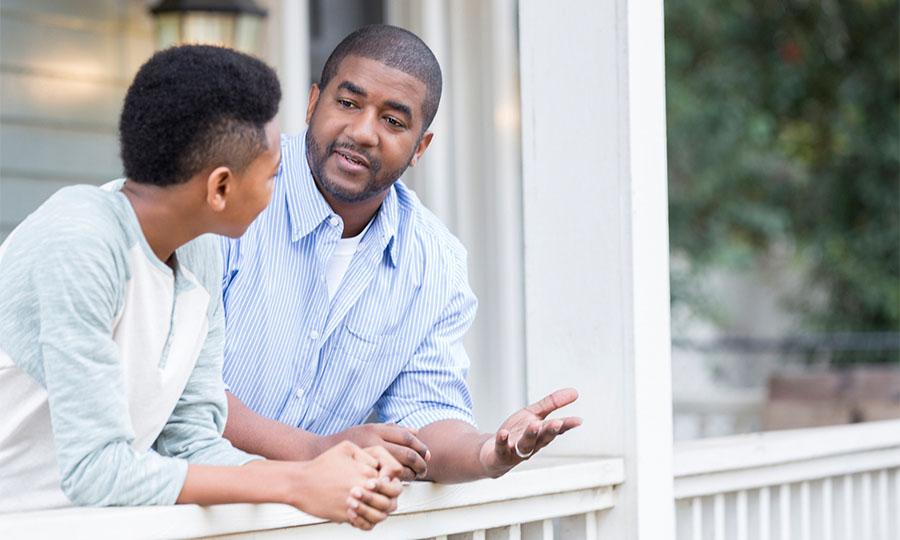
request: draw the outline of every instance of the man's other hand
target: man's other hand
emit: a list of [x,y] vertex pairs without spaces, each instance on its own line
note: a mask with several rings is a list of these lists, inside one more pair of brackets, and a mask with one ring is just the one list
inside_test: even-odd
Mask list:
[[362,424],[322,438],[322,451],[326,450],[344,440],[350,441],[361,447],[382,446],[404,467],[398,478],[403,481],[410,481],[424,477],[427,471],[427,462],[432,457],[427,447],[417,436],[417,430],[391,424]]
[[582,419],[577,417],[567,417],[552,419],[545,418],[555,411],[575,401],[578,397],[578,392],[573,387],[558,390],[510,416],[500,427],[494,436],[486,441],[482,447],[479,458],[487,474],[492,477],[499,477],[549,444],[558,436],[582,424]]

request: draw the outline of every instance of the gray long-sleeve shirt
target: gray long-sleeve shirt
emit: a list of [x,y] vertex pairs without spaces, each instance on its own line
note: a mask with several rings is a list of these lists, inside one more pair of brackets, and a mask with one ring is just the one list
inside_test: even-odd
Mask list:
[[101,188],[80,186],[60,190],[14,230],[0,249],[0,411],[0,512],[40,509],[76,504],[92,506],[174,504],[183,485],[188,462],[224,465],[239,465],[255,458],[233,448],[221,435],[225,425],[226,403],[221,373],[223,334],[221,299],[221,264],[217,241],[212,237],[201,237],[177,250],[174,270],[158,259],[147,244],[131,205],[120,191],[122,180]]

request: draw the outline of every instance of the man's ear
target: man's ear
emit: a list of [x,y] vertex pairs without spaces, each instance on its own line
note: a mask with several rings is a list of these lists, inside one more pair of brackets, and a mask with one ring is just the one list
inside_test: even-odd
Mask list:
[[222,212],[226,207],[228,198],[231,194],[233,186],[234,177],[231,171],[228,167],[220,166],[211,171],[207,178],[206,185],[206,201],[210,208],[215,212]]
[[306,123],[309,124],[311,120],[314,111],[317,104],[318,99],[320,95],[320,91],[317,84],[313,83],[310,90],[309,94],[309,98],[307,111],[306,116]]
[[418,161],[429,145],[432,140],[433,136],[433,132],[426,131],[421,138],[417,146],[414,154],[410,162],[410,166],[415,166]]

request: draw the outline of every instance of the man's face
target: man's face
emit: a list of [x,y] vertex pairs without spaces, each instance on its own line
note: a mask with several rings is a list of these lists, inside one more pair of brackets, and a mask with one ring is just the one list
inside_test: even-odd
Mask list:
[[431,140],[431,133],[422,134],[422,106],[427,92],[425,83],[410,75],[374,60],[349,55],[341,63],[337,72],[324,89],[313,86],[307,113],[307,158],[315,180],[326,198],[343,203],[358,203],[380,196],[398,179],[410,164],[414,165]]

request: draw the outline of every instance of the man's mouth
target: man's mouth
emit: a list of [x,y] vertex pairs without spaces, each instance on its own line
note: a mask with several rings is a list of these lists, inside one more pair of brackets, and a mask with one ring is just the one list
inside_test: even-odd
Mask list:
[[347,150],[342,148],[334,149],[334,153],[335,153],[342,158],[352,165],[360,167],[370,168],[370,164],[366,158],[356,153]]

